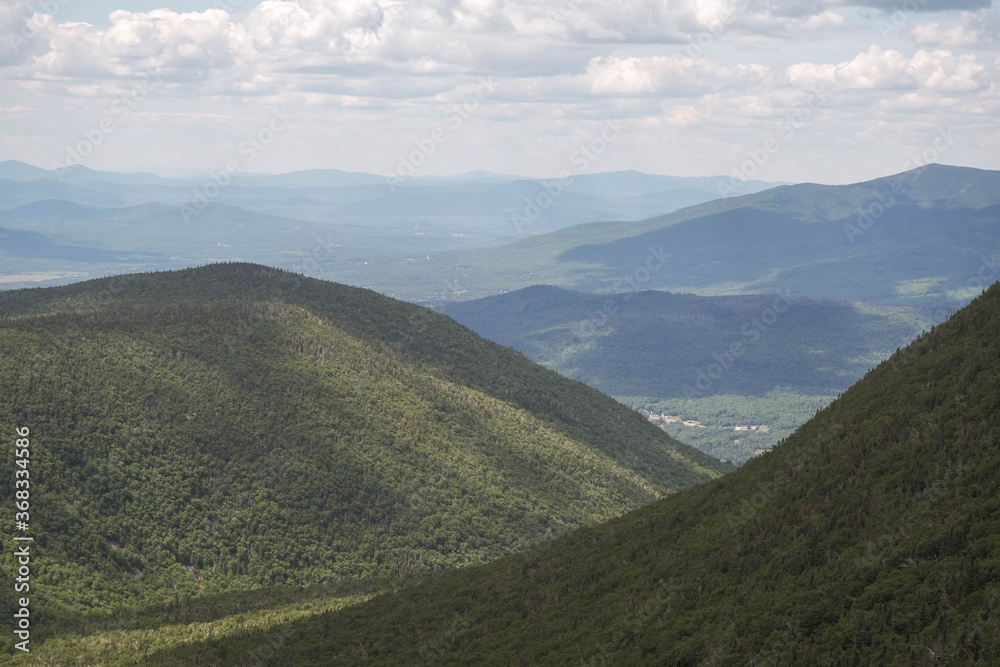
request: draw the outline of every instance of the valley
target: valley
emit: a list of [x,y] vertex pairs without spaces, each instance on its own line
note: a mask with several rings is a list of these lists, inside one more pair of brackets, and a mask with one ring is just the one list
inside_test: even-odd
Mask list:
[[[444,316],[370,292],[251,264],[220,264],[186,271],[124,276],[42,290],[9,291],[0,294],[0,381],[5,390],[0,422],[9,431],[28,423],[39,456],[31,472],[47,481],[31,494],[43,527],[32,533],[42,578],[34,583],[37,637],[79,630],[122,604],[175,610],[180,600],[266,588],[411,578],[422,573],[485,563],[719,476],[734,468],[668,437],[641,416],[586,386],[544,369],[512,350],[487,342]],[[13,495],[13,477],[3,489]]]
[[[4,286],[68,285],[0,291],[0,429],[29,424],[39,457],[32,472],[46,479],[31,498],[44,527],[34,530],[33,631],[39,659],[57,664],[292,664],[436,662],[443,664],[652,664],[667,654],[676,665],[710,654],[722,665],[795,654],[802,663],[833,655],[848,663],[922,654],[924,643],[943,655],[997,656],[989,532],[991,482],[997,298],[996,288],[965,305],[990,278],[996,231],[993,174],[934,167],[904,177],[962,186],[960,198],[926,186],[880,226],[834,259],[822,238],[843,221],[841,197],[862,199],[882,182],[846,187],[790,186],[696,205],[657,220],[577,225],[515,241],[391,234],[391,224],[329,224],[211,202],[188,221],[178,207],[151,201],[118,208],[40,200],[1,211],[5,255],[17,258]],[[745,258],[752,243],[799,265],[796,283]],[[309,277],[308,273],[383,280],[380,291]],[[952,241],[930,267],[915,243],[943,244],[944,232]],[[869,627],[864,645],[838,642],[860,622]],[[824,273],[831,262],[855,282],[836,284]],[[955,576],[941,597],[925,582]],[[84,281],[95,270],[117,275]]]
[[[607,664],[689,664],[710,654],[719,665],[752,662],[839,663],[922,662],[930,652],[951,663],[988,664],[1000,658],[1000,595],[996,577],[998,409],[995,381],[1000,368],[1000,290],[995,286],[946,322],[891,356],[771,452],[722,477],[605,522],[478,567],[463,568],[395,587],[313,591],[267,600],[251,595],[248,610],[273,604],[272,622],[235,616],[234,601],[217,597],[166,608],[109,627],[94,623],[91,637],[51,639],[52,654],[99,659],[105,664],[125,664],[139,656],[150,664],[246,663],[295,664],[436,662],[442,664]],[[157,627],[156,640],[137,641],[136,629]],[[203,601],[218,610],[206,616]]]
[[982,667],[1000,661],[1000,0],[672,0],[668,2],[303,0],[2,0],[0,15],[0,517],[0,667],[828,667]]
[[[491,340],[520,350],[535,361],[596,388],[635,409],[680,415],[708,426],[705,430],[686,428],[678,422],[662,425],[670,434],[717,457],[742,463],[758,451],[771,448],[882,360],[937,322],[933,309],[815,300],[800,296],[739,295],[711,297],[656,291],[631,292],[611,298],[541,285],[493,297],[438,306],[439,310]],[[761,423],[770,427],[741,438],[719,427]]]

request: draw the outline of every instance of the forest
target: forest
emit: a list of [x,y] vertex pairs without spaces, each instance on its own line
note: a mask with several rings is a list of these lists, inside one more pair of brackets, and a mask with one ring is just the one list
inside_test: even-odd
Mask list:
[[391,664],[494,665],[523,664],[729,665],[844,664],[859,665],[996,664],[1000,659],[1000,485],[996,475],[1000,438],[1000,286],[995,286],[964,309],[878,366],[771,452],[721,478],[661,500],[617,518],[480,567],[460,569],[352,606],[295,621],[279,630],[244,632],[238,644],[213,638],[163,649],[150,655],[151,664],[209,664],[271,654],[264,664]]
[[[638,414],[586,386],[541,368],[518,353],[485,341],[444,316],[376,294],[247,264],[224,264],[188,271],[106,279],[51,289],[0,293],[0,426],[6,434],[27,426],[32,434],[31,492],[36,642],[81,631],[124,609],[153,609],[169,618],[187,618],[188,609],[275,587],[361,586],[368,591],[425,573],[485,563],[582,526],[600,522],[733,468],[670,438]],[[0,489],[12,496],[15,479],[4,477]],[[5,520],[13,521],[13,505],[4,506]],[[16,450],[4,448],[12,470]]]

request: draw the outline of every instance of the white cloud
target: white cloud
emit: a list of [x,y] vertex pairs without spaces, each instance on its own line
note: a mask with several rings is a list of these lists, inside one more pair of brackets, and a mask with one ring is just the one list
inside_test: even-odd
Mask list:
[[228,13],[213,9],[204,12],[178,14],[168,10],[158,10],[147,13],[133,13],[122,10],[111,14],[112,25],[105,30],[85,23],[56,23],[49,31],[50,50],[37,58],[34,73],[51,77],[115,77],[130,78],[146,70],[154,69],[181,80],[201,80],[208,77],[207,70],[229,69],[252,57],[246,32],[241,26],[232,23]]
[[742,64],[733,65],[717,63],[710,60],[672,57],[635,57],[622,59],[611,57],[594,59],[588,65],[587,76],[590,80],[590,92],[602,95],[620,95],[651,94],[659,96],[691,96],[728,89],[742,89],[761,84],[770,74],[769,68],[760,65]]
[[988,11],[975,12],[962,12],[960,24],[944,27],[938,22],[920,23],[910,32],[917,46],[995,50],[1000,46],[1000,13]]
[[[438,72],[513,71],[525,76],[576,72],[612,44],[673,44],[679,47],[700,41],[763,35],[773,37],[843,28],[843,17],[818,5],[798,16],[771,12],[769,3],[752,0],[677,0],[669,3],[650,0],[610,3],[587,0],[556,0],[549,2],[482,0],[418,0],[406,3],[390,0],[266,0],[237,23],[225,11],[214,9],[199,13],[178,13],[164,9],[143,13],[120,10],[110,14],[111,27],[103,29],[86,24],[55,24],[51,30],[51,47],[39,63],[41,72],[54,76],[122,75],[121,65],[172,70],[179,79],[203,80],[209,76],[206,70],[265,65],[277,71],[342,67],[363,64],[376,65],[386,70],[422,74]],[[22,15],[28,3],[16,0]],[[570,57],[552,54],[566,50]]]
[[963,48],[976,47],[981,39],[977,30],[969,31],[964,26],[958,25],[945,29],[937,22],[919,24],[911,31],[915,43],[921,46],[929,46],[934,47],[939,46]]
[[919,51],[910,59],[894,49],[884,50],[874,44],[867,52],[859,54],[852,60],[835,64],[802,63],[790,66],[787,71],[789,80],[794,84],[809,85],[828,85],[840,89],[901,90],[928,89],[940,92],[965,92],[978,90],[988,86],[988,77],[985,64],[979,62],[974,54],[955,55],[949,51],[938,50],[933,52]]
[[989,77],[984,63],[979,62],[976,56],[972,54],[954,55],[949,51],[938,50],[933,52],[919,51],[910,60],[910,71],[920,87],[948,93],[975,91],[989,86]]
[[[238,20],[220,9],[197,13],[115,11],[105,28],[33,13],[28,0],[7,0],[0,8],[0,30],[13,35],[32,19],[40,28],[30,41],[13,50],[0,38],[0,82],[6,92],[0,122],[19,135],[0,147],[0,158],[29,156],[2,151],[42,151],[41,165],[63,156],[64,146],[101,120],[110,104],[151,70],[165,80],[92,158],[98,167],[150,162],[143,155],[176,155],[177,167],[225,156],[276,105],[297,109],[299,121],[262,160],[274,160],[271,170],[323,165],[382,172],[482,77],[494,76],[499,88],[435,158],[438,172],[483,167],[516,173],[562,165],[574,146],[608,118],[623,118],[633,134],[623,137],[605,168],[655,168],[654,155],[679,148],[705,155],[689,166],[716,174],[728,165],[711,168],[712,154],[742,155],[744,143],[773,135],[776,122],[804,108],[814,88],[831,91],[774,165],[802,150],[839,151],[841,143],[872,151],[873,135],[893,142],[897,118],[907,118],[898,131],[919,144],[918,115],[937,125],[965,123],[981,136],[996,130],[1000,98],[999,67],[975,49],[995,48],[997,11],[950,15],[911,28],[917,48],[906,50],[898,39],[881,43],[879,31],[860,32],[844,13],[849,4],[889,8],[892,3],[831,0],[407,0],[266,0]],[[767,178],[800,178],[791,166],[788,173],[761,174]],[[13,113],[12,108],[42,108],[35,114]],[[859,53],[856,43],[875,45]]]
[[990,8],[992,0],[842,0],[834,4],[849,5],[874,8],[889,12],[903,10],[909,12],[931,12]]
[[54,22],[51,16],[34,12],[28,0],[9,0],[0,6],[0,67],[19,64],[48,49],[48,34]]

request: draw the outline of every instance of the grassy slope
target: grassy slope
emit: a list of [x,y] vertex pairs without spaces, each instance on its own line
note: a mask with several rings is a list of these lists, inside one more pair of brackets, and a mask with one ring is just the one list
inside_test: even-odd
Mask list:
[[[360,605],[294,623],[281,637],[281,664],[404,664],[424,659],[443,665],[571,664],[856,665],[996,664],[1000,657],[1000,427],[1000,287],[996,286],[968,307],[879,366],[767,456],[755,459],[733,474],[527,552],[477,568],[466,569]],[[228,664],[274,638],[273,633],[251,633],[222,660],[221,644],[211,641],[161,651],[150,664]]]
[[[420,571],[483,562],[716,476],[730,467],[672,440],[634,412],[580,383],[563,378],[511,350],[486,342],[446,317],[369,292],[250,265],[217,265],[183,272],[141,275],[0,295],[0,421],[6,434],[26,425],[33,435],[32,494],[37,637],[80,630],[89,615],[105,610],[281,584],[305,585],[349,577],[404,576]],[[2,494],[13,495],[13,476],[2,481]]]

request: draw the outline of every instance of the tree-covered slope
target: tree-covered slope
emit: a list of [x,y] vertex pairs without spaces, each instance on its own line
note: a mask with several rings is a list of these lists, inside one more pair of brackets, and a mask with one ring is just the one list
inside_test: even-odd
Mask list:
[[[445,304],[438,309],[490,340],[518,349],[546,367],[583,382],[636,408],[700,422],[698,427],[685,426],[680,419],[663,424],[674,436],[717,457],[740,462],[776,444],[869,370],[934,323],[932,314],[903,307],[880,307],[864,304],[816,300],[789,294],[708,297],[653,291],[608,295],[582,293],[549,286],[534,287],[476,300]],[[757,425],[764,430],[735,429],[738,425]]]
[[[0,430],[13,446],[16,428],[30,429],[30,531],[37,552],[32,562],[33,620],[41,638],[49,627],[70,627],[87,613],[281,584],[307,585],[356,577],[391,576],[484,562],[717,476],[730,467],[678,443],[648,424],[640,415],[587,387],[538,366],[517,352],[489,343],[442,315],[369,292],[249,264],[230,264],[0,294]],[[0,492],[9,499],[14,493],[15,449],[10,446]],[[14,507],[7,503],[2,520],[12,527]],[[5,574],[15,566],[9,552],[2,560]]]
[[[446,575],[401,592],[282,627],[280,657],[267,664],[407,664],[423,660],[444,665],[612,664],[617,665],[983,665],[1000,663],[1000,433],[1000,286],[995,286],[949,320],[880,365],[778,447],[727,476],[519,555]],[[228,663],[218,642],[204,641],[151,655],[151,664],[232,664],[274,639],[275,633],[247,633],[240,645],[229,645]]]
[[546,286],[538,286],[493,297],[444,305],[440,310],[486,338],[520,350],[538,362],[614,396],[685,397],[719,394],[762,394],[776,386],[790,386],[807,393],[839,393],[894,350],[915,338],[930,322],[928,316],[915,310],[816,300],[789,294],[774,294],[709,297],[652,291],[613,296],[607,309],[608,295],[582,293]]

